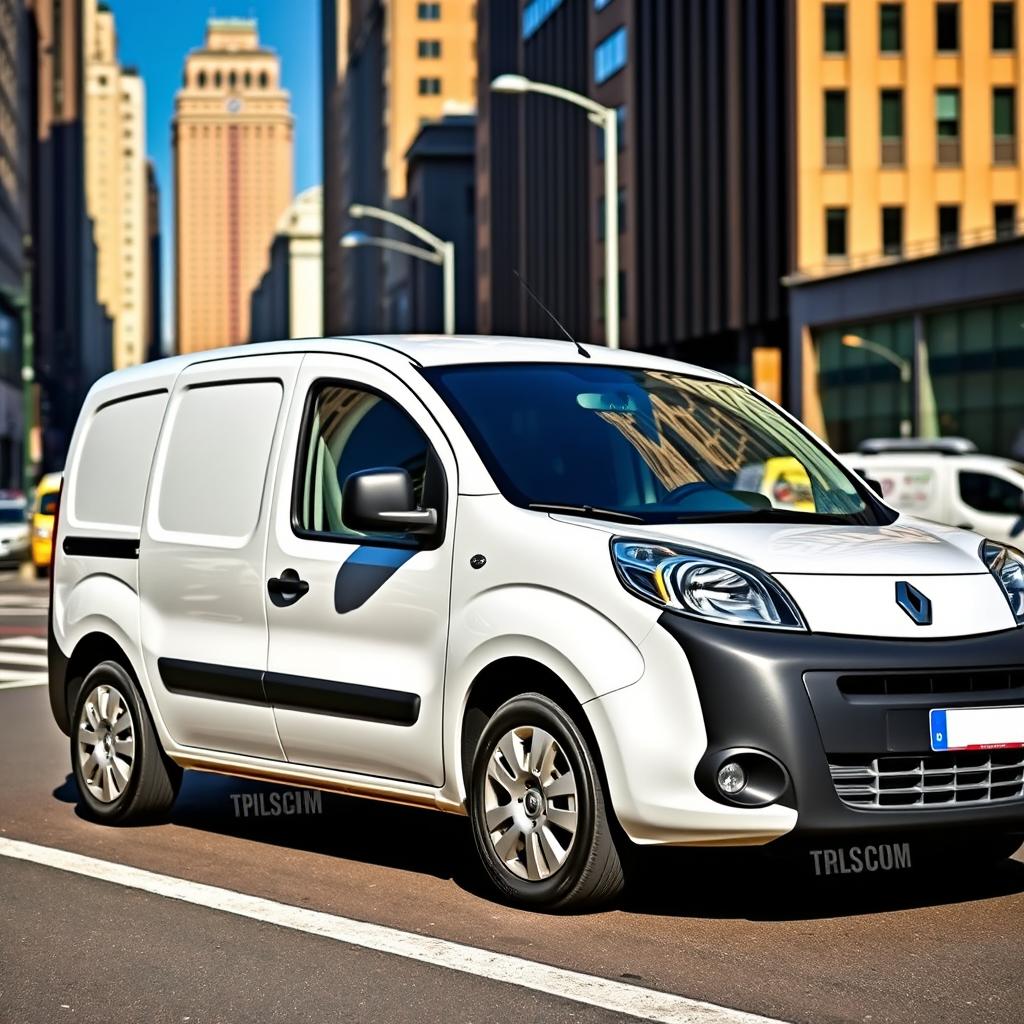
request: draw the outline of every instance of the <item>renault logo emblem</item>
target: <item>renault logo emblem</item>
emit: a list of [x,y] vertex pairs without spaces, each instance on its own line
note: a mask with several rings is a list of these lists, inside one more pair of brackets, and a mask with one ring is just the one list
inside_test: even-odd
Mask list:
[[932,608],[931,601],[922,593],[906,581],[898,581],[896,585],[896,602],[917,625],[930,625],[932,621]]

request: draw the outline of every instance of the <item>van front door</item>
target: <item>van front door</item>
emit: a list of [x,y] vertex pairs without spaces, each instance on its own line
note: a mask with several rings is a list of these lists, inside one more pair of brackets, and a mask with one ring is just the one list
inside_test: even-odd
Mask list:
[[[266,559],[266,611],[269,628],[268,668],[264,683],[288,761],[434,786],[443,783],[441,723],[451,581],[456,465],[446,438],[412,391],[390,372],[358,358],[309,354],[303,362],[287,425]],[[360,470],[395,466],[409,471],[420,506],[438,508],[441,526],[436,536],[424,539],[411,534],[370,535],[349,530],[341,520],[341,495],[347,477]]]

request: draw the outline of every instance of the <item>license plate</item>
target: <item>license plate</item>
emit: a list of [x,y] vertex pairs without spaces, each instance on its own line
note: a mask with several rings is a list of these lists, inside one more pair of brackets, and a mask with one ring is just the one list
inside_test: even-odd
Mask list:
[[1024,706],[1015,707],[981,708],[935,709],[930,711],[931,750],[938,751],[980,750],[1024,747]]

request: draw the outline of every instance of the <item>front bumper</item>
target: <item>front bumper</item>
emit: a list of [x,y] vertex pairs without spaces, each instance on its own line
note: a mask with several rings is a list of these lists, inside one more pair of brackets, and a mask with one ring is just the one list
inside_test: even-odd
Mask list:
[[[829,764],[854,765],[889,758],[931,758],[928,712],[932,708],[1015,706],[1024,705],[1024,633],[1014,630],[981,636],[931,641],[884,640],[812,634],[772,632],[712,625],[666,611],[658,621],[684,651],[698,692],[708,745],[695,774],[700,788],[712,799],[720,800],[709,781],[721,752],[741,747],[766,752],[783,763],[792,783],[779,802],[797,809],[793,839],[977,830],[1024,832],[1024,799],[986,800],[984,791],[964,802],[907,806],[857,807],[839,798]],[[853,675],[868,681],[840,688],[839,678]],[[1003,786],[992,793],[1014,794],[1015,788]],[[1014,777],[1011,769],[996,776],[1001,780]],[[873,686],[876,676],[895,681]],[[934,793],[928,799],[946,799],[946,794]],[[972,669],[977,678],[966,682]]]

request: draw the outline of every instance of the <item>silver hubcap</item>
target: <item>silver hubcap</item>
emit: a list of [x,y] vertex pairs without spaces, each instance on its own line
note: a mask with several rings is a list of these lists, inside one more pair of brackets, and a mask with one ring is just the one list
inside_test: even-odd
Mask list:
[[78,730],[77,743],[81,774],[91,795],[101,802],[110,803],[120,796],[130,780],[135,760],[135,746],[134,723],[128,706],[116,689],[107,685],[99,685],[93,689],[84,703]]
[[564,753],[556,739],[542,729],[524,725],[506,733],[498,743],[488,764],[484,800],[486,827],[497,856],[514,875],[532,881],[545,880],[561,867],[571,849],[577,827],[578,801],[576,781]]

